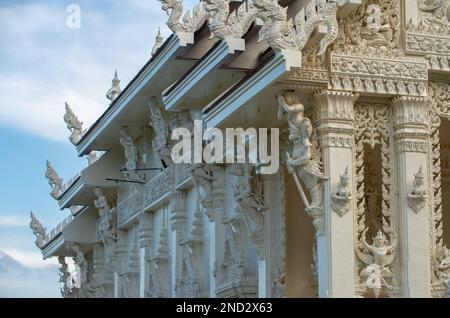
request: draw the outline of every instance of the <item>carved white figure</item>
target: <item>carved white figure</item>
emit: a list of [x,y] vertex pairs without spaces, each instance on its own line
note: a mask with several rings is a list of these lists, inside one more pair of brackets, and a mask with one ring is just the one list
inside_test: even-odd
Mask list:
[[104,245],[107,258],[111,256],[114,245],[117,239],[117,233],[114,225],[113,214],[110,208],[101,188],[95,188],[94,192],[97,198],[94,202],[95,207],[99,210],[99,215],[100,217],[98,227],[98,233],[103,245]]
[[82,250],[80,245],[78,243],[74,243],[71,247],[72,251],[75,253],[74,262],[78,267],[79,268],[80,280],[80,285],[82,288],[88,284],[88,275],[89,265],[87,260]]
[[434,285],[440,285],[444,286],[448,289],[450,278],[450,250],[445,246],[441,245],[435,249],[435,275],[437,279],[437,284]]
[[122,127],[120,131],[120,142],[123,147],[124,150],[125,164],[123,168],[127,176],[127,172],[136,172],[137,166],[137,160],[138,156],[137,152],[137,148],[132,137],[129,135],[128,128],[126,127]]
[[209,15],[209,28],[211,33],[210,38],[217,37],[221,39],[234,38],[239,39],[246,33],[258,16],[258,12],[252,0],[248,1],[244,4],[239,6],[231,15],[230,12],[229,0],[204,0],[204,9]]
[[341,217],[345,215],[350,209],[349,204],[353,198],[349,185],[350,176],[349,175],[348,166],[347,166],[344,174],[340,176],[340,181],[336,190],[332,196],[332,209]]
[[46,230],[44,227],[37,218],[33,212],[30,213],[31,216],[30,227],[31,228],[33,233],[36,237],[35,245],[39,248],[41,249],[45,246],[46,242]]
[[112,81],[112,85],[111,87],[106,94],[107,99],[111,101],[111,103],[113,103],[117,97],[121,94],[120,81],[118,77],[117,71],[116,69],[114,77]]
[[234,164],[230,167],[229,172],[232,175],[239,176],[237,184],[234,187],[234,197],[238,205],[238,209],[245,223],[250,236],[251,241],[255,245],[258,255],[262,256],[264,217],[263,212],[268,209],[265,205],[262,184],[255,174],[254,167],[249,163],[245,163],[243,164]]
[[70,142],[74,145],[77,145],[81,138],[82,134],[82,122],[80,122],[72,110],[67,102],[66,101],[65,106],[66,111],[64,116],[64,120],[66,124],[68,129],[71,131],[71,135],[69,138]]
[[168,20],[166,23],[170,30],[175,33],[180,32],[188,32],[192,33],[198,30],[204,23],[208,19],[208,14],[204,11],[201,3],[197,4],[192,11],[192,16],[189,10],[183,15],[183,0],[158,0],[162,3],[162,8],[169,16]]
[[53,198],[57,200],[60,196],[62,191],[63,185],[63,179],[60,178],[53,167],[52,166],[48,160],[46,164],[47,166],[45,177],[46,177],[49,183],[49,184],[52,188],[52,190],[50,194]]
[[427,201],[428,196],[428,192],[424,186],[424,182],[425,176],[424,177],[422,166],[420,166],[419,171],[414,174],[413,185],[413,190],[407,195],[407,199],[409,207],[416,213],[418,213],[424,208]]
[[418,8],[422,16],[423,16],[422,21],[429,26],[438,28],[439,27],[450,22],[450,5],[447,0],[419,0],[418,4]]
[[60,265],[59,272],[59,282],[64,284],[63,285],[60,289],[61,296],[64,298],[70,297],[72,295],[71,291],[71,287],[67,284],[71,276],[69,272],[67,262],[66,264],[65,257],[63,256],[58,256],[58,261]]
[[[362,25],[360,33],[361,38],[366,45],[371,47],[380,48],[385,50],[388,49],[393,41],[393,29],[387,12],[386,12],[377,5],[376,4],[372,4],[368,6],[363,19],[362,20]],[[372,17],[378,16],[380,21],[374,21]]]
[[361,285],[363,290],[369,289],[373,291],[375,297],[378,298],[382,291],[387,291],[392,290],[392,286],[386,281],[392,278],[392,273],[389,267],[394,261],[396,254],[396,249],[398,242],[396,233],[392,231],[390,236],[392,241],[389,244],[383,232],[379,231],[375,237],[373,237],[373,243],[371,246],[366,240],[366,236],[368,229],[367,227],[363,232],[361,238],[364,249],[368,251],[369,254],[364,253],[358,248],[356,249],[358,257],[367,265],[360,273]]
[[[304,117],[304,105],[300,103],[295,92],[285,92],[285,95],[277,95],[279,106],[278,116],[280,120],[287,120],[289,127],[289,139],[292,144],[292,154],[286,153],[288,170],[293,176],[302,199],[305,206],[305,211],[313,220],[314,225],[319,233],[322,215],[322,204],[323,188],[322,183],[327,179],[320,170],[319,162],[312,160],[311,151],[311,144],[310,140],[313,130],[312,124],[308,118]],[[311,196],[311,201],[309,203],[302,186],[299,180],[301,180],[308,190]]]
[[190,167],[190,171],[194,184],[199,192],[200,198],[200,202],[202,205],[206,205],[207,201],[211,200],[212,188],[212,184],[214,179],[211,166],[206,164],[192,164]]
[[156,54],[156,52],[160,49],[164,42],[164,38],[161,33],[160,28],[158,28],[158,32],[156,37],[154,46],[151,53],[152,56]]
[[337,39],[338,33],[337,11],[341,5],[341,1],[330,0],[322,7],[318,7],[317,12],[310,12],[310,15],[306,17],[300,13],[293,18],[291,23],[287,18],[287,7],[283,8],[278,3],[278,1],[268,0],[255,0],[254,3],[258,11],[258,17],[265,23],[259,33],[259,42],[264,38],[273,49],[292,49],[301,51],[306,45],[317,26],[324,25],[328,28],[327,33],[320,41],[318,55],[321,55],[325,53],[329,45]]
[[171,156],[171,152],[168,146],[168,137],[169,135],[168,126],[157,103],[156,98],[152,97],[149,102],[149,108],[150,112],[149,125],[153,128],[155,135],[152,141],[153,148],[158,154],[160,158],[167,167],[172,163]]

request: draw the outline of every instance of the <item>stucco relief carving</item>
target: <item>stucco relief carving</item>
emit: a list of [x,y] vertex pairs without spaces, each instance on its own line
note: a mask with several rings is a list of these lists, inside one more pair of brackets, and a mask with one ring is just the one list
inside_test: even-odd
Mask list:
[[399,28],[400,16],[399,0],[367,0],[353,12],[340,21],[339,35],[334,46],[334,52],[350,52],[357,55],[375,56],[381,54],[395,56],[399,51],[400,45],[399,40],[400,32]]
[[138,149],[132,137],[130,136],[128,127],[125,126],[120,129],[120,144],[122,145],[124,153],[125,163],[122,169],[124,175],[127,179],[140,182],[144,179],[138,171]]
[[162,112],[158,105],[155,97],[152,97],[149,101],[148,105],[150,110],[149,125],[153,128],[154,136],[152,142],[152,148],[158,155],[166,167],[172,163],[171,156],[171,152],[170,148],[168,144],[169,138],[169,127],[162,114]]
[[144,189],[144,206],[147,207],[153,204],[163,197],[168,194],[174,189],[175,179],[175,167],[176,166],[172,165],[161,173],[145,184]]
[[414,23],[412,20],[408,22],[405,38],[405,47],[407,52],[413,54],[424,55],[427,61],[429,69],[439,71],[450,71],[450,3],[446,0],[417,0],[417,4],[419,15],[417,23]]
[[389,292],[393,289],[390,283],[392,276],[391,266],[396,256],[397,236],[394,231],[390,231],[390,242],[387,241],[386,237],[382,231],[379,231],[376,236],[372,239],[373,244],[369,244],[366,240],[366,236],[368,229],[367,227],[363,232],[361,238],[362,248],[359,247],[355,248],[359,259],[367,265],[360,273],[361,285],[363,293],[368,289],[372,291],[374,296],[377,298],[384,292],[386,296],[389,296]]
[[113,213],[101,188],[96,188],[94,192],[97,198],[94,202],[95,207],[99,210],[99,221],[97,229],[99,237],[103,245],[105,250],[105,254],[107,262],[109,261],[113,253],[116,240],[118,239],[116,225],[116,221]]
[[64,116],[64,120],[67,126],[67,130],[68,128],[71,132],[71,136],[69,138],[70,142],[74,145],[77,145],[78,143],[81,139],[83,131],[82,126],[83,123],[78,119],[72,110],[69,104],[66,101],[65,105],[65,109],[66,111]]
[[435,249],[434,262],[434,273],[436,277],[436,281],[433,283],[432,287],[442,288],[443,287],[448,288],[450,280],[450,249],[443,245],[440,246]]
[[222,39],[232,38],[239,39],[248,31],[252,24],[256,19],[258,15],[258,12],[253,0],[248,1],[244,4],[240,5],[235,11],[230,14],[229,0],[205,0],[204,9],[209,15],[209,28],[211,33],[210,37],[211,39],[215,37]]
[[249,234],[250,238],[256,249],[258,256],[262,258],[263,256],[264,240],[264,212],[268,209],[265,205],[263,189],[262,183],[259,179],[255,172],[253,165],[249,163],[232,165],[228,171],[231,174],[239,177],[234,189],[234,197],[238,205],[238,210],[243,219]]
[[205,11],[202,3],[197,4],[193,9],[191,14],[189,10],[183,14],[183,0],[159,0],[162,5],[162,9],[167,13],[169,17],[166,23],[170,30],[175,33],[180,32],[186,32],[193,33],[199,29],[204,23],[208,19],[208,15]]
[[211,206],[213,198],[212,194],[213,188],[213,182],[214,180],[212,166],[207,164],[192,164],[190,167],[190,172],[194,185],[197,189],[199,202],[202,207],[210,220],[213,220],[213,211],[211,210]]
[[448,0],[417,0],[417,3],[419,11],[419,20],[422,25],[430,27],[436,29],[444,29],[450,27],[450,4]]
[[[356,194],[356,241],[361,242],[366,236],[368,225],[372,231],[381,228],[384,233],[394,233],[391,224],[391,208],[392,204],[391,187],[391,169],[390,165],[391,151],[390,152],[391,138],[389,132],[389,109],[387,104],[379,104],[357,103],[355,107],[356,138],[355,159],[355,177],[354,190]],[[363,295],[367,286],[363,285],[373,271],[379,282],[376,286],[383,287],[378,268],[372,266],[366,270],[364,276],[358,275],[360,290]],[[376,171],[373,162],[372,153],[377,145],[380,151],[381,159],[380,167],[382,171]],[[362,242],[357,249],[364,249]],[[358,259],[367,265],[371,265],[362,259]],[[377,293],[381,291],[373,290]]]
[[75,253],[74,262],[79,268],[80,269],[81,285],[82,286],[88,283],[88,269],[89,267],[88,262],[82,250],[80,245],[78,243],[74,243],[71,247],[72,251]]
[[441,297],[447,293],[447,287],[440,277],[444,277],[436,263],[442,253],[444,247],[443,236],[443,221],[442,192],[442,175],[441,156],[440,127],[442,119],[450,120],[450,83],[430,82],[429,87],[429,99],[430,105],[429,110],[431,126],[431,142],[430,161],[432,165],[432,189],[431,194],[433,205],[433,212],[432,221],[434,225],[432,230],[432,234],[434,243],[431,264],[433,269],[432,276],[432,281],[433,295]]
[[50,194],[55,200],[58,200],[62,193],[63,189],[63,179],[60,178],[55,170],[49,161],[46,162],[47,167],[45,176],[49,183],[49,184],[52,188],[52,190]]
[[46,244],[46,239],[47,235],[45,227],[44,227],[33,212],[31,212],[30,215],[31,219],[30,223],[30,227],[33,233],[36,237],[35,245],[40,249],[42,249]]
[[[286,153],[288,170],[295,180],[297,187],[305,207],[305,212],[312,218],[317,234],[321,236],[322,230],[322,212],[323,182],[328,180],[321,171],[319,162],[311,154],[311,143],[310,139],[313,131],[312,125],[309,119],[304,116],[304,106],[299,101],[295,92],[285,92],[284,95],[278,95],[279,111],[278,117],[282,120],[287,120],[289,127],[289,139],[292,144],[292,154]],[[302,186],[300,180],[303,182],[311,196],[311,202],[309,202]]]
[[353,198],[349,183],[350,179],[349,170],[348,172],[348,165],[345,171],[340,177],[340,180],[336,190],[334,192],[331,199],[331,206],[334,211],[341,217],[342,217],[349,212],[351,203]]
[[427,85],[428,75],[427,66],[424,62],[406,61],[396,59],[373,57],[363,57],[347,55],[335,55],[333,54],[331,58],[331,76],[330,85],[333,89],[362,92],[375,93],[394,95],[403,95],[424,96],[427,92]]
[[169,270],[168,265],[169,267],[168,232],[167,227],[165,221],[163,221],[162,228],[159,236],[159,240],[156,252],[154,256],[146,260],[151,263],[149,277],[149,288],[147,292],[147,296],[153,298],[162,298],[170,296],[170,288],[168,279],[167,275]]
[[411,192],[407,196],[408,205],[415,213],[419,213],[425,206],[427,202],[428,196],[428,192],[424,185],[425,181],[425,177],[422,166],[418,170],[414,175],[413,184],[413,188]]
[[58,260],[58,261],[60,265],[59,270],[59,282],[63,285],[60,289],[61,296],[64,298],[72,298],[74,295],[72,291],[71,285],[72,285],[71,279],[71,275],[69,271],[68,266],[65,260],[65,257],[59,255]]
[[263,21],[264,25],[261,29],[259,34],[260,40],[266,40],[271,47],[276,50],[291,49],[301,51],[305,46],[313,33],[320,24],[327,27],[327,33],[320,41],[318,55],[321,55],[325,53],[329,45],[337,39],[338,31],[337,12],[342,5],[342,1],[337,1],[333,0],[329,1],[310,2],[306,7],[304,11],[302,11],[293,18],[291,23],[287,18],[287,9],[280,6],[277,1],[265,0],[255,0],[254,3],[258,11],[258,17]]

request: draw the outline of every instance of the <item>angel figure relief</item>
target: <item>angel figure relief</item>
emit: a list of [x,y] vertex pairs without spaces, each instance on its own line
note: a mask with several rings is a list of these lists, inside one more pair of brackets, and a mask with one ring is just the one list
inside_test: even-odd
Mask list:
[[372,238],[372,246],[367,242],[366,238],[369,228],[366,228],[363,232],[361,237],[363,249],[357,248],[356,251],[359,258],[367,266],[360,272],[361,288],[364,293],[369,289],[372,291],[375,298],[379,298],[382,292],[388,295],[391,290],[393,289],[389,282],[392,280],[392,274],[390,267],[394,260],[396,255],[396,249],[398,242],[396,233],[392,230],[390,236],[391,242],[389,242],[383,232],[379,231],[376,236]]
[[[305,211],[312,219],[318,235],[321,235],[323,187],[323,182],[329,179],[321,171],[320,162],[312,157],[312,144],[310,140],[313,132],[313,128],[310,120],[304,116],[304,105],[300,103],[297,94],[293,91],[289,91],[277,96],[279,105],[278,118],[281,120],[287,120],[289,127],[289,139],[292,145],[292,154],[286,153],[286,162],[289,173],[293,176],[300,195],[305,207]],[[303,188],[302,182],[311,196],[311,203],[308,199]]]

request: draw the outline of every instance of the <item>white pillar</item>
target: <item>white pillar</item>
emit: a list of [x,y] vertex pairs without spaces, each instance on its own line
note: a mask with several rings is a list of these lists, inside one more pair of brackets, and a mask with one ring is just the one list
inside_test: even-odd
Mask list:
[[[353,152],[352,147],[354,143],[354,104],[358,98],[358,94],[324,90],[315,95],[315,105],[318,130],[322,152],[322,159],[324,166],[324,173],[330,179],[324,183],[323,212],[323,233],[317,237],[319,297],[323,298],[328,297],[355,297],[355,282],[354,271],[355,263],[354,240],[354,215],[353,202],[350,202],[350,210],[342,216],[332,209],[332,197],[338,186],[340,178],[348,167],[351,182],[353,181]],[[351,183],[348,188],[352,189]]]
[[402,276],[402,297],[431,297],[430,238],[430,217],[432,213],[431,208],[428,202],[432,187],[428,184],[424,184],[429,194],[422,209],[416,213],[408,204],[408,194],[412,193],[414,174],[418,172],[421,166],[426,180],[430,180],[428,165],[428,142],[429,138],[427,104],[425,98],[407,97],[399,97],[393,100],[396,161],[397,162],[398,198],[399,246],[397,257],[400,256]]
[[177,286],[178,280],[181,276],[182,262],[182,248],[180,247],[180,243],[185,241],[186,214],[186,193],[183,191],[174,191],[171,196],[171,202],[170,207],[171,211],[170,218],[171,237],[170,241],[171,247],[171,273],[172,283],[171,294],[174,298],[178,297],[177,292]]
[[139,217],[139,265],[139,297],[145,299],[149,281],[149,270],[148,261],[151,257],[152,246],[151,243],[152,235],[151,220],[150,216],[146,213],[142,213]]

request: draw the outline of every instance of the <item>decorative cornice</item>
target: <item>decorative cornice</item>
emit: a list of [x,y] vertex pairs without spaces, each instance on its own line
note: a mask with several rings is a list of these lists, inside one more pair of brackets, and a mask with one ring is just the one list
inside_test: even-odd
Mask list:
[[344,55],[337,55],[333,54],[331,57],[331,73],[329,85],[331,89],[367,93],[372,93],[392,95],[402,95],[425,96],[427,92],[428,72],[426,63],[418,61],[412,60],[367,57]]

